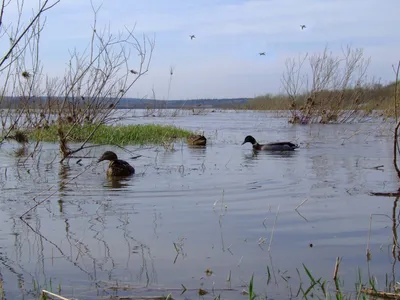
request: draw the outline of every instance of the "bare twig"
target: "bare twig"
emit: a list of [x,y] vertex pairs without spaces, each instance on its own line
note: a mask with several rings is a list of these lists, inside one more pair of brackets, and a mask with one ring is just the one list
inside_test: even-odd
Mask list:
[[308,201],[308,198],[307,198],[301,202],[295,209],[295,210],[299,210],[297,209],[304,204],[304,203]]
[[397,192],[370,192],[369,194],[373,196],[377,196],[390,197],[399,197],[400,195],[400,191],[395,191]]
[[[6,53],[0,61],[0,68],[4,63],[10,56],[12,52],[22,39],[27,33],[35,24],[39,17],[46,11],[50,9],[60,2],[60,0],[55,1],[55,3],[48,5],[49,0],[45,0],[38,11],[35,15],[30,22],[22,32],[16,39],[12,44],[8,51]],[[4,68],[0,70],[0,72],[4,70]],[[3,13],[3,7],[2,9],[2,15]]]
[[395,68],[395,65],[392,66],[393,70],[394,71],[396,80],[395,79],[394,94],[394,106],[395,112],[394,110],[396,123],[398,121],[397,108],[397,102],[398,90],[398,86],[400,70],[400,60]]
[[377,291],[371,288],[364,288],[360,290],[362,291],[361,292],[366,294],[369,295],[385,299],[400,299],[400,294],[381,291]]
[[276,216],[272,230],[269,244],[268,251],[269,252],[270,252],[273,238],[275,226],[276,226],[277,218],[278,218],[280,205],[278,205],[277,213]]
[[396,78],[395,85],[394,97],[395,109],[396,121],[397,121],[394,132],[393,149],[393,164],[397,174],[400,180],[400,169],[397,162],[397,158],[398,138],[398,131],[400,127],[400,120],[397,120],[397,104],[398,88],[400,65],[400,60],[396,69],[394,69]]
[[56,294],[43,289],[42,292],[42,296],[47,297],[47,296],[51,296],[51,297],[63,300],[69,300],[69,299]]

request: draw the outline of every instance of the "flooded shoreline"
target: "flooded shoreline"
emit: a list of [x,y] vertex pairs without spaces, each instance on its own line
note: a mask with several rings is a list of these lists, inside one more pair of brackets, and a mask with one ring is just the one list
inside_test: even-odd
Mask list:
[[[56,292],[59,287],[63,296],[84,299],[97,299],[114,295],[157,296],[172,294],[174,299],[195,299],[199,288],[209,291],[204,299],[246,299],[241,290],[246,290],[253,272],[255,294],[281,299],[296,295],[300,283],[297,268],[305,285],[309,281],[302,264],[317,278],[321,277],[331,281],[336,257],[342,257],[339,274],[346,291],[352,291],[360,267],[364,283],[368,283],[368,271],[377,278],[380,288],[384,288],[386,274],[398,269],[391,255],[394,198],[369,196],[370,191],[393,191],[398,188],[396,175],[392,167],[392,139],[390,131],[380,121],[357,124],[304,126],[287,124],[287,119],[277,118],[275,112],[223,111],[197,116],[190,116],[130,119],[130,124],[145,123],[170,124],[187,129],[205,132],[209,142],[205,149],[191,149],[182,141],[175,142],[174,151],[167,151],[162,146],[146,147],[130,146],[125,148],[143,156],[131,161],[131,155],[115,147],[100,146],[91,150],[90,157],[99,157],[103,151],[110,149],[136,167],[137,174],[128,180],[111,183],[105,176],[106,163],[90,165],[96,159],[83,159],[80,166],[73,158],[63,166],[54,160],[59,146],[52,144],[43,144],[40,162],[29,160],[22,166],[13,154],[18,145],[11,143],[2,145],[0,174],[2,189],[1,201],[1,278],[6,299],[37,299],[38,290],[45,288]],[[291,156],[265,153],[254,154],[249,144],[240,146],[247,134],[253,135],[259,142],[292,141],[301,145]],[[31,211],[25,225],[18,217],[34,204],[33,197],[38,201],[50,197],[41,205]],[[371,214],[373,214],[370,239],[371,261],[366,260]],[[115,291],[115,285],[135,287],[124,291],[121,287]],[[378,165],[384,165],[383,170],[372,169]],[[182,285],[188,289],[181,296]]]

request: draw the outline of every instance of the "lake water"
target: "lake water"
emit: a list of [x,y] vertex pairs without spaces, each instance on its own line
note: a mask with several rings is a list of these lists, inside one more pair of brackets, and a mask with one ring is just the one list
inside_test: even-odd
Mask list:
[[[396,191],[399,183],[392,166],[392,137],[388,126],[377,120],[354,125],[333,125],[293,126],[275,113],[244,111],[217,111],[201,115],[182,114],[175,117],[133,117],[126,123],[153,123],[170,124],[203,132],[208,139],[207,148],[188,148],[184,142],[175,143],[173,152],[160,146],[126,147],[130,152],[114,147],[98,147],[82,153],[91,156],[77,164],[75,158],[60,166],[56,158],[59,145],[43,144],[38,157],[26,160],[16,157],[17,143],[4,143],[0,149],[0,240],[0,281],[6,299],[37,299],[38,291],[44,288],[69,297],[81,299],[108,299],[112,296],[162,296],[171,293],[174,299],[198,299],[199,288],[209,292],[203,299],[249,299],[244,293],[254,272],[254,289],[258,295],[274,299],[295,298],[300,284],[298,269],[305,290],[311,283],[303,268],[303,263],[316,279],[322,277],[330,282],[328,289],[334,291],[332,278],[336,257],[342,258],[338,274],[345,292],[354,292],[359,269],[364,283],[368,283],[368,274],[376,277],[378,288],[385,288],[386,275],[391,281],[398,269],[392,254],[394,198],[370,196],[369,192]],[[106,163],[95,164],[96,159],[106,150],[111,150],[135,166],[137,174],[128,180],[111,182],[105,177]],[[250,144],[241,145],[245,135],[253,135],[260,143],[287,140],[299,143],[300,149],[287,154],[262,153],[254,154]],[[27,214],[24,223],[19,217],[34,205],[36,201],[44,201]],[[365,256],[370,233],[371,262]],[[383,164],[382,170],[372,168]],[[135,155],[143,155],[136,159],[129,159]]]

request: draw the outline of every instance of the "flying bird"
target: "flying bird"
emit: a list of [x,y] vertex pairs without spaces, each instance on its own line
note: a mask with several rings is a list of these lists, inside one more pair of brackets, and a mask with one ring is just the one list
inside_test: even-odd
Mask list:
[[264,52],[260,52],[259,55],[261,56],[265,56],[267,54]]
[[196,35],[190,35],[188,36],[192,39],[191,40],[197,37],[194,36]]
[[306,25],[300,25],[300,26],[302,30],[306,28]]

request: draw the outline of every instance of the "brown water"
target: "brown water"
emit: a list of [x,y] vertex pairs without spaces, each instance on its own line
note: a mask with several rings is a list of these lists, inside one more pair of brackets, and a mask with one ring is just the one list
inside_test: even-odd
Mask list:
[[[126,147],[130,151],[143,156],[135,160],[128,159],[133,155],[117,148],[109,147],[94,148],[89,154],[97,158],[106,149],[113,150],[136,167],[137,175],[125,181],[109,182],[105,175],[106,163],[95,165],[95,159],[83,159],[80,166],[74,159],[63,165],[54,160],[58,146],[44,143],[39,159],[26,161],[24,166],[15,156],[17,144],[3,144],[0,149],[0,209],[0,274],[6,299],[37,299],[37,291],[43,288],[57,292],[60,285],[62,296],[84,299],[108,298],[113,295],[135,295],[159,296],[171,293],[175,299],[196,299],[199,287],[209,292],[203,299],[213,299],[219,295],[224,299],[246,299],[245,291],[253,273],[256,294],[286,300],[299,289],[298,268],[306,289],[310,284],[302,266],[303,262],[314,276],[331,281],[329,288],[333,290],[332,275],[336,257],[343,257],[338,273],[347,292],[353,291],[359,267],[365,283],[368,274],[376,276],[379,288],[385,288],[386,273],[392,279],[393,258],[391,252],[393,198],[369,196],[370,191],[393,191],[399,187],[391,164],[392,150],[390,133],[378,120],[355,125],[336,125],[292,126],[283,118],[275,118],[276,113],[223,111],[199,116],[183,115],[173,118],[132,118],[129,123],[163,123],[206,132],[208,143],[206,149],[194,149],[181,142],[176,143],[173,152],[160,147]],[[285,154],[253,153],[249,144],[240,145],[248,133],[261,142],[290,140],[300,144],[298,151]],[[371,214],[384,214],[388,216],[373,216],[370,245],[373,259],[367,265],[366,252]],[[18,218],[33,205],[38,201],[46,200],[29,213],[26,224]],[[384,165],[383,171],[370,168],[378,165]],[[213,270],[210,277],[205,272],[207,268]],[[183,284],[188,290],[181,296]],[[129,286],[129,290],[111,288]]]

